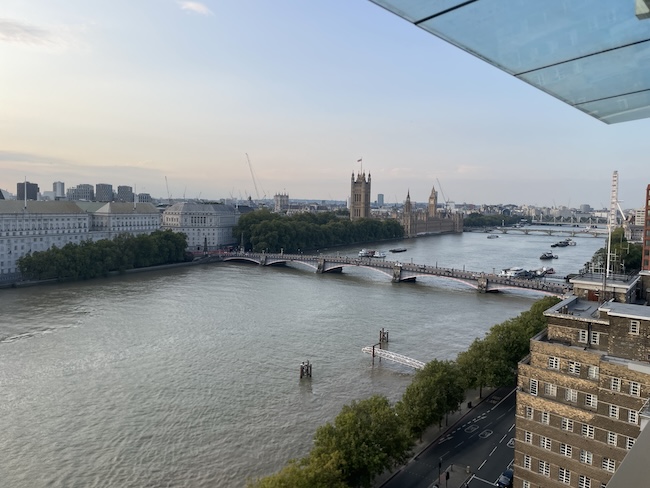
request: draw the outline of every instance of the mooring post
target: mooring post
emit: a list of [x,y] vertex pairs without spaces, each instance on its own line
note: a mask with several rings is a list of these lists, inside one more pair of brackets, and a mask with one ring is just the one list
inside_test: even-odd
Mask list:
[[312,377],[312,366],[308,360],[306,362],[302,362],[300,366],[300,378],[307,377]]

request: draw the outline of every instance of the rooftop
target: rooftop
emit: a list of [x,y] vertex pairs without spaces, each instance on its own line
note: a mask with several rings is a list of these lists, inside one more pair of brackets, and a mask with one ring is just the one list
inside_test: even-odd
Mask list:
[[543,2],[528,0],[501,2],[493,0],[370,0],[376,4],[521,80],[606,123],[611,124],[650,117],[650,22],[648,10],[649,0],[632,0],[608,1],[596,0]]

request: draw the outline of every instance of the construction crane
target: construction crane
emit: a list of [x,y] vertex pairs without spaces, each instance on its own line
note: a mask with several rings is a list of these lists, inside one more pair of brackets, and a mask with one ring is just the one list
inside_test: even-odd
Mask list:
[[171,194],[170,194],[168,185],[167,176],[165,176],[166,187],[167,191],[168,199],[168,204],[171,205],[172,203],[171,198]]
[[258,200],[260,200],[260,196],[259,192],[255,178],[251,162],[249,157],[247,153],[245,153],[248,164],[253,182],[257,197]]
[[449,203],[449,202],[446,197],[442,188],[442,186],[438,178],[436,178],[436,180],[440,189],[441,194],[445,203],[445,211],[448,211]]

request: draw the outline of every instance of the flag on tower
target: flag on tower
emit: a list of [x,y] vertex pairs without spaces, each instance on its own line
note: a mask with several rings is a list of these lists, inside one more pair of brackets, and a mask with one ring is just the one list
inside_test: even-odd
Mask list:
[[362,162],[362,158],[361,158],[356,161],[358,162]]

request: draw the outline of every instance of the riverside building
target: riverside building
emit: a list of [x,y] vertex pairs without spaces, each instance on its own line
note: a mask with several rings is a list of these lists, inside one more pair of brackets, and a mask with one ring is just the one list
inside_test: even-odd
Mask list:
[[62,247],[69,243],[78,244],[86,240],[97,241],[103,239],[111,239],[121,234],[137,235],[148,234],[160,229],[161,217],[159,212],[153,204],[149,203],[91,202],[69,201],[40,201],[0,200],[0,283],[14,282],[20,279],[18,260],[30,252],[46,251],[53,246]]
[[237,236],[233,236],[233,228],[237,225],[240,214],[237,208],[230,205],[179,202],[165,209],[162,216],[162,228],[183,233],[187,236],[188,250],[194,252],[207,252],[234,245],[238,242]]
[[[650,395],[650,307],[611,300],[604,303],[586,300],[577,296],[571,296],[545,312],[548,322],[548,328],[531,340],[530,355],[519,364],[516,417],[515,478],[513,487],[518,488],[560,487],[599,488],[607,485],[639,438],[642,426],[642,413]],[[631,291],[618,296],[636,296]]]

